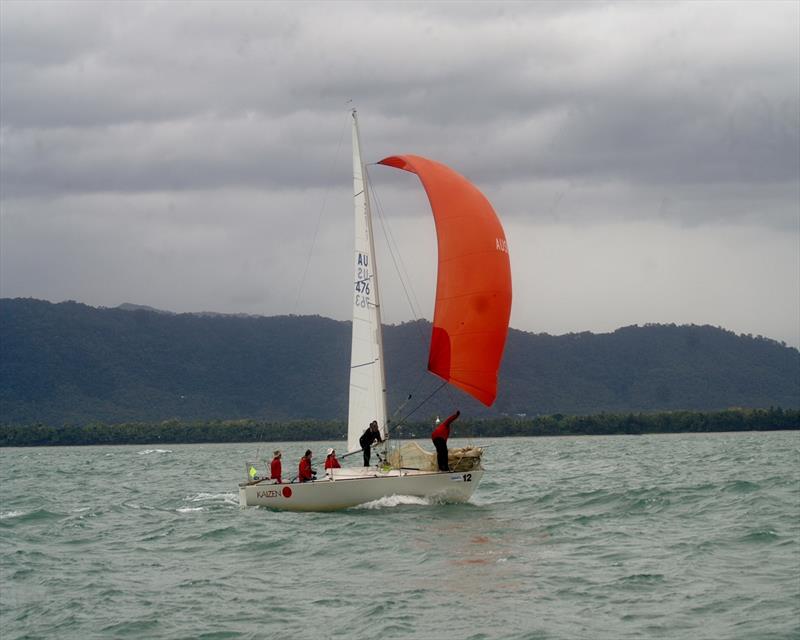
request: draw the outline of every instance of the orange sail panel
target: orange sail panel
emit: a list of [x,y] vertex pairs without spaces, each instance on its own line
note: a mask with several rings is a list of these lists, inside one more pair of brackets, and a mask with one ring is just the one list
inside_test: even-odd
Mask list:
[[498,372],[507,335],[512,296],[509,253],[503,228],[489,201],[478,189],[462,176],[443,164],[419,156],[405,155],[386,157],[379,163],[417,174],[426,190],[434,217],[438,241],[438,271],[434,317],[428,367],[430,371],[489,406],[496,398]]

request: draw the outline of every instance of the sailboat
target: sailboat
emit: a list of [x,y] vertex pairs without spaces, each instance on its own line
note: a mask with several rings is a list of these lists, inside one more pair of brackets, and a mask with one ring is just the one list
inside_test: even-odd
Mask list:
[[[443,164],[413,154],[386,157],[377,164],[417,174],[427,194],[434,218],[438,245],[438,270],[434,316],[427,370],[490,407],[496,399],[498,372],[506,340],[511,306],[511,276],[507,241],[501,223],[486,197],[464,177]],[[252,476],[239,485],[240,505],[298,511],[327,511],[344,509],[393,495],[415,496],[445,502],[463,502],[469,499],[484,475],[479,446],[450,450],[450,471],[439,471],[434,455],[411,441],[378,456],[378,464],[371,467],[345,467],[326,471],[325,477],[307,482],[278,484],[267,478],[252,477],[255,467],[249,466]],[[368,180],[362,157],[357,112],[352,110],[354,211],[355,219],[354,274],[347,455],[360,452],[359,438],[372,421],[377,421],[384,442],[388,441],[389,431],[379,288]]]

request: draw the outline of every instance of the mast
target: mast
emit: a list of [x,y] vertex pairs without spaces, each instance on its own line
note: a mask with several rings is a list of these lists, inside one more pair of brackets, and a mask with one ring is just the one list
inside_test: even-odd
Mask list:
[[386,389],[380,304],[371,211],[370,206],[366,173],[362,160],[357,115],[355,108],[352,112],[353,122],[352,134],[355,236],[352,332],[348,427],[348,453],[360,449],[359,438],[372,420],[377,420],[383,439],[387,433]]

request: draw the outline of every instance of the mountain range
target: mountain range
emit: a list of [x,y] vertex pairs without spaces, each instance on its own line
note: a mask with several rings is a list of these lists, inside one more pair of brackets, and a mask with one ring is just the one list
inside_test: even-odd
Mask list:
[[[0,422],[7,424],[69,424],[239,419],[246,418],[276,421],[301,419],[344,420],[347,415],[351,323],[317,316],[258,316],[199,313],[179,314],[128,304],[115,308],[97,308],[74,302],[52,303],[34,299],[0,299]],[[556,336],[509,330],[496,404],[489,408],[448,387],[435,392],[442,381],[425,371],[431,323],[419,321],[385,326],[384,339],[389,408],[395,419],[410,416],[420,420],[458,408],[470,417],[723,409],[733,407],[800,407],[800,351],[762,336],[739,335],[713,326],[665,325],[627,326],[607,334],[577,333]]]

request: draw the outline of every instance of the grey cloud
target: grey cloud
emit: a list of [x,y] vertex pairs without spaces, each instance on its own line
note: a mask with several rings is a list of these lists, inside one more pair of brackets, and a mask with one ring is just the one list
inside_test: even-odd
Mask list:
[[[502,215],[521,234],[553,224],[568,229],[605,224],[626,225],[635,242],[647,242],[645,230],[667,225],[688,237],[714,238],[714,229],[743,226],[797,241],[800,194],[800,5],[781,2],[573,3],[551,2],[520,3],[2,2],[0,6],[0,186],[3,294],[70,297],[111,304],[114,298],[180,310],[292,312],[299,295],[280,270],[302,270],[322,201],[335,216],[323,217],[314,260],[329,260],[348,239],[350,162],[347,100],[359,108],[365,152],[371,161],[395,153],[415,153],[444,161],[477,183]],[[403,233],[410,239],[430,231],[426,204],[414,177],[382,168],[369,168],[383,199],[401,214]],[[327,272],[309,280],[312,300],[338,318],[348,313],[332,292],[340,272]],[[773,272],[770,287],[785,300],[793,300],[798,274]],[[781,243],[782,266],[790,263],[792,241]],[[590,250],[587,261],[604,259],[599,248]]]
[[[685,7],[662,28],[656,22],[666,11],[616,6],[573,5],[567,9],[452,5],[406,12],[396,5],[367,10],[361,5],[338,4],[292,10],[288,5],[133,5],[125,3],[92,18],[82,29],[102,34],[73,40],[74,52],[56,38],[62,63],[36,65],[13,49],[36,40],[46,49],[55,26],[47,22],[40,32],[10,10],[3,36],[10,56],[3,61],[3,136],[12,156],[3,177],[4,192],[13,196],[34,189],[140,191],[239,183],[254,186],[275,182],[318,184],[339,127],[329,125],[352,97],[365,114],[376,114],[376,128],[365,132],[371,147],[396,153],[398,142],[438,157],[466,159],[462,169],[492,182],[555,178],[661,183],[786,181],[800,172],[796,43],[764,43],[766,27],[754,29],[752,51],[745,57],[727,41],[747,30],[740,17],[731,18],[735,36],[703,40],[711,26],[709,12],[699,11],[699,24],[687,24]],[[645,33],[619,33],[614,17]],[[46,166],[41,166],[42,149],[53,149]],[[77,18],[67,25],[83,32]],[[69,15],[59,3],[49,9]],[[75,153],[60,153],[61,142]]]
[[153,123],[134,122],[105,127],[28,129],[5,133],[3,189],[5,197],[20,197],[25,195],[95,192],[130,192],[222,188],[231,186],[289,188],[300,185],[311,187],[330,182],[330,165],[341,146],[345,113],[329,117],[302,111],[283,118],[266,119],[258,114],[243,114],[241,118],[224,120],[211,116]]

